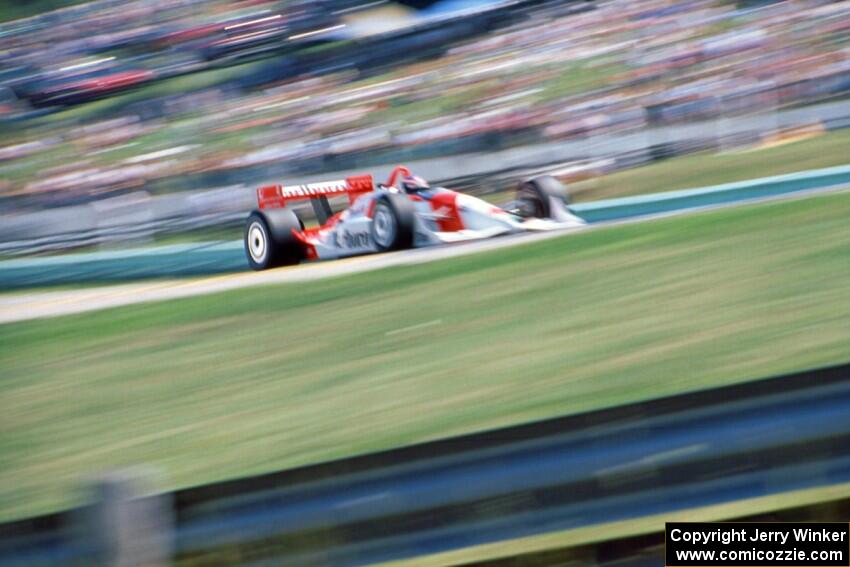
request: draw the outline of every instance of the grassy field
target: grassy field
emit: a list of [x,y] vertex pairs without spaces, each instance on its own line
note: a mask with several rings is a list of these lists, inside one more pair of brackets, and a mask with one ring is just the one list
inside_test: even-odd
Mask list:
[[0,515],[4,519],[42,512],[74,503],[78,479],[102,468],[146,462],[162,468],[171,486],[183,486],[265,471],[451,435],[850,359],[850,193],[844,193],[603,229],[484,254],[309,283],[249,289],[219,295],[130,307],[56,319],[0,326],[0,408]]

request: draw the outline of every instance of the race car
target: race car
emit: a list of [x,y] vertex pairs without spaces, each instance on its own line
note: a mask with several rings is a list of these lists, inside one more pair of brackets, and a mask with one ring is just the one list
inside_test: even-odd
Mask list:
[[[432,188],[425,180],[412,174],[408,168],[400,166],[394,169],[386,183],[376,185],[371,175],[359,175],[340,180],[291,186],[271,185],[257,189],[258,208],[249,215],[243,232],[246,254],[251,267],[256,270],[296,264],[306,260],[327,259],[458,242],[520,232],[552,230],[583,225],[584,221],[569,211],[566,190],[558,180],[550,176],[535,177],[519,185],[515,201],[500,208],[476,197],[441,187]],[[290,204],[310,200],[320,226],[307,229]],[[348,209],[333,213],[328,199],[343,196],[348,198]]]

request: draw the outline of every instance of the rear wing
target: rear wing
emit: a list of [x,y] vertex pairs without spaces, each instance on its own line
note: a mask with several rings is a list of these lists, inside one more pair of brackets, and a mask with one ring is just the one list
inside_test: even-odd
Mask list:
[[350,203],[363,194],[374,191],[374,184],[372,176],[367,174],[349,177],[341,180],[290,186],[274,185],[264,186],[257,189],[257,201],[260,209],[277,208],[284,207],[290,202],[296,201],[313,200],[327,203],[327,197],[333,197],[347,195]]

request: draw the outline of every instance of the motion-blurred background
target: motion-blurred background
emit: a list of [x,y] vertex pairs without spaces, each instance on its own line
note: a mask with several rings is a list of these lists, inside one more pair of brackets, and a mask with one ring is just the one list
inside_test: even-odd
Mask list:
[[[850,19],[850,1],[789,0],[425,1],[0,0],[0,565],[360,565],[410,559],[420,564],[661,566],[665,520],[846,520],[850,512]],[[589,228],[548,238],[492,239],[478,246],[433,248],[248,274],[240,237],[258,185],[302,183],[370,172],[380,179],[400,162],[427,179],[499,203],[509,200],[518,180],[546,172],[565,182]]]
[[[173,0],[2,3],[0,31],[0,253],[16,255],[123,241],[142,242],[204,228],[203,239],[231,238],[253,201],[253,190],[259,183],[326,179],[330,173],[370,170],[400,162],[425,165],[423,175],[458,186],[495,191],[514,179],[507,170],[556,165],[570,181],[694,152],[704,155],[821,134],[850,124],[850,5],[846,2],[771,2],[691,1],[583,2],[456,0],[413,2],[343,0],[336,2]],[[836,154],[813,145],[792,163],[781,156],[769,167],[738,174],[751,177],[837,163]],[[678,176],[657,191],[727,180]],[[596,191],[597,197],[645,190],[624,188]],[[828,139],[848,148],[846,132]]]

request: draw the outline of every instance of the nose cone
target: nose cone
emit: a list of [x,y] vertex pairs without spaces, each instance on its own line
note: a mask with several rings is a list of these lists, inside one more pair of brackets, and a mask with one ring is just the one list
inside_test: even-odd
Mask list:
[[512,230],[519,226],[519,223],[515,220],[513,216],[498,208],[480,199],[467,195],[458,195],[457,204],[465,228],[473,230],[479,230],[490,229],[498,227]]

